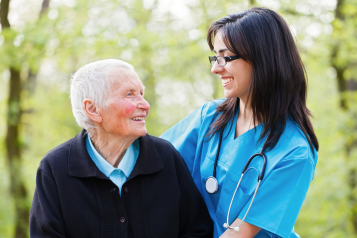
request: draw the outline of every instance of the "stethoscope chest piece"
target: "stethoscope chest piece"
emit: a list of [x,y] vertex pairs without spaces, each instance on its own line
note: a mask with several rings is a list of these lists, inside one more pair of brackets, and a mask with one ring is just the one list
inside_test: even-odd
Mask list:
[[205,185],[206,191],[210,194],[214,194],[218,189],[218,183],[215,177],[211,176],[207,178]]
[[[256,153],[251,156],[244,167],[240,178],[238,182],[235,190],[231,200],[227,215],[227,222],[223,224],[224,228],[234,229],[235,231],[239,231],[241,225],[244,221],[250,209],[258,190],[260,183],[263,179],[267,162],[267,159],[264,153],[263,154],[264,150],[266,142],[265,142],[262,148],[260,153]],[[248,208],[244,216],[238,225],[239,226],[235,226],[229,225],[229,218],[231,207],[237,191],[239,187],[245,172],[246,172],[252,160],[258,156],[263,158],[263,164],[254,193]],[[221,143],[223,135],[224,127],[221,130],[215,161],[214,160],[213,176],[208,177],[205,184],[206,191],[210,194],[214,194],[218,189],[218,183],[216,177],[216,172],[218,159],[220,152]]]

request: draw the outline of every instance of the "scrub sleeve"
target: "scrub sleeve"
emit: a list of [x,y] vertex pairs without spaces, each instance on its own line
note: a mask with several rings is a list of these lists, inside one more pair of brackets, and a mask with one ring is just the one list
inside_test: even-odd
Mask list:
[[205,107],[204,106],[197,109],[192,113],[175,125],[161,136],[160,137],[167,140],[172,143],[173,146],[178,150],[185,161],[192,175],[195,160],[195,156],[198,144],[198,140],[201,126],[202,119],[202,115]]
[[[279,162],[266,178],[261,185],[245,221],[281,237],[299,237],[296,233],[292,231],[299,212],[301,208],[311,181],[313,177],[315,167],[311,160],[305,158],[310,157],[305,154],[311,151],[310,148],[306,148],[300,147]],[[237,217],[242,219],[247,210],[251,200],[251,197]]]

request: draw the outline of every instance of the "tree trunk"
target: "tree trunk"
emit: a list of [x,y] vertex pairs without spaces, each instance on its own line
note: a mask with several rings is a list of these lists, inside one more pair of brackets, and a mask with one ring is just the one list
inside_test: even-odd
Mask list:
[[50,0],[43,0],[42,6],[39,16],[40,17],[47,12],[47,11],[49,7]]
[[10,88],[8,104],[7,121],[7,129],[6,142],[7,158],[10,174],[10,191],[14,202],[16,215],[15,230],[15,238],[21,238],[28,237],[29,211],[29,206],[27,198],[27,192],[22,178],[21,167],[21,143],[19,137],[19,128],[21,116],[20,102],[21,84],[20,74],[18,70],[14,68],[10,68],[11,75],[10,80]]
[[1,0],[0,7],[0,18],[2,27],[3,28],[1,29],[10,28],[10,24],[8,20],[8,18],[9,4],[10,0]]
[[[14,67],[10,66],[10,73],[11,73],[9,86],[9,94],[7,116],[6,152],[10,178],[10,192],[14,203],[15,211],[15,238],[28,238],[29,218],[29,210],[30,206],[28,200],[26,187],[23,179],[21,170],[22,166],[21,159],[22,159],[21,152],[22,147],[19,134],[21,119],[21,97],[22,85],[20,75],[20,70]],[[10,24],[8,20],[9,6],[10,0],[1,0],[0,16],[2,29],[10,28]],[[42,6],[40,17],[46,12],[49,6],[49,0],[44,0]],[[28,79],[25,81],[32,81],[29,83],[34,87],[36,75],[32,74],[30,70]],[[32,86],[31,91],[35,90]]]
[[[10,180],[10,191],[15,207],[15,238],[24,238],[28,237],[29,211],[29,206],[27,198],[27,192],[22,178],[21,167],[21,145],[19,137],[19,128],[21,116],[20,102],[21,84],[20,73],[18,69],[10,67],[10,74],[11,72],[7,116],[6,152],[8,165],[9,166]],[[10,28],[10,24],[8,20],[9,4],[11,0],[1,0],[1,22],[3,30]]]
[[[35,92],[37,80],[37,72],[33,72],[33,70],[29,69],[29,71],[27,77],[25,81],[25,88],[23,89],[27,90],[29,96],[32,97]],[[43,17],[48,11],[49,7],[50,0],[43,0],[41,10],[39,14],[39,18]],[[33,111],[32,109],[28,109],[29,112]]]

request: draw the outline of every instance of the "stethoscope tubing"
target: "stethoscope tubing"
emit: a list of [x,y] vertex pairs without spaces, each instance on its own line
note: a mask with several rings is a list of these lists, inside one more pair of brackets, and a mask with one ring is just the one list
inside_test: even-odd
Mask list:
[[258,153],[252,155],[247,162],[244,168],[243,169],[242,174],[244,174],[248,168],[248,167],[253,159],[258,156],[261,156],[263,159],[263,166],[260,173],[258,181],[259,180],[263,180],[265,172],[267,161],[265,154],[263,152],[264,147],[263,145],[262,151]]
[[216,170],[218,162],[219,154],[220,154],[221,144],[223,136],[225,126],[224,125],[221,129],[220,133],[219,144],[218,142],[218,147],[215,160],[214,165],[213,173],[213,177],[216,178]]
[[[234,229],[235,231],[239,231],[241,225],[244,221],[251,207],[256,195],[259,188],[260,184],[264,177],[267,161],[267,159],[264,153],[263,154],[264,150],[266,142],[265,142],[260,152],[254,154],[250,157],[242,171],[242,174],[237,185],[231,200],[227,215],[227,223],[222,224],[225,228]],[[234,226],[229,225],[229,218],[231,207],[235,197],[237,191],[240,185],[241,181],[251,162],[256,156],[259,156],[263,158],[263,165],[260,174],[258,178],[258,182],[253,195],[252,199],[246,212],[244,216],[238,225],[239,226],[232,227]],[[221,129],[218,147],[214,164],[213,175],[208,178],[206,182],[206,188],[207,192],[211,194],[215,193],[218,189],[218,183],[216,179],[216,170],[219,156],[220,152],[222,139],[225,126],[224,125]],[[207,185],[208,179],[214,180],[217,184],[215,189],[211,192],[207,189]]]
[[242,178],[244,174],[242,174],[240,179],[237,185],[229,207],[227,215],[227,222],[222,225],[226,228],[233,229],[236,231],[239,231],[241,225],[244,221],[251,207],[256,195],[259,188],[259,187],[261,180],[258,181],[256,188],[249,206],[247,210],[247,211],[242,219],[239,224],[235,227],[229,225],[229,217],[232,204],[235,197],[235,195],[238,189]]

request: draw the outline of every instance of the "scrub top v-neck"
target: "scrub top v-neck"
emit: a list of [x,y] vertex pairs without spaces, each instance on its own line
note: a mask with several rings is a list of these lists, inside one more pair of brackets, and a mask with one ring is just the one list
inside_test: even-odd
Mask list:
[[[226,230],[222,225],[226,222],[228,209],[232,197],[242,171],[248,159],[255,153],[260,152],[266,138],[259,142],[259,138],[263,128],[263,123],[235,138],[235,131],[238,115],[238,109],[231,121],[225,127],[217,166],[216,177],[218,184],[218,189],[216,193],[212,194],[207,193],[205,186],[206,179],[213,174],[214,162],[218,147],[219,131],[209,140],[206,135],[212,122],[217,118],[216,111],[216,106],[225,100],[217,100],[205,104],[189,115],[167,131],[161,137],[171,142],[180,153],[187,165],[195,182],[205,201],[214,224],[214,238],[219,237]],[[292,121],[288,119],[285,130],[274,149],[265,153],[267,157],[267,165],[264,178],[254,201],[245,221],[263,229],[255,237],[299,237],[294,231],[293,227],[307,192],[310,183],[313,178],[317,157],[316,150],[313,154],[305,137],[300,130]],[[238,216],[241,220],[248,207],[263,164],[263,159],[255,159],[250,165],[242,180],[231,207],[229,223],[232,223]]]

